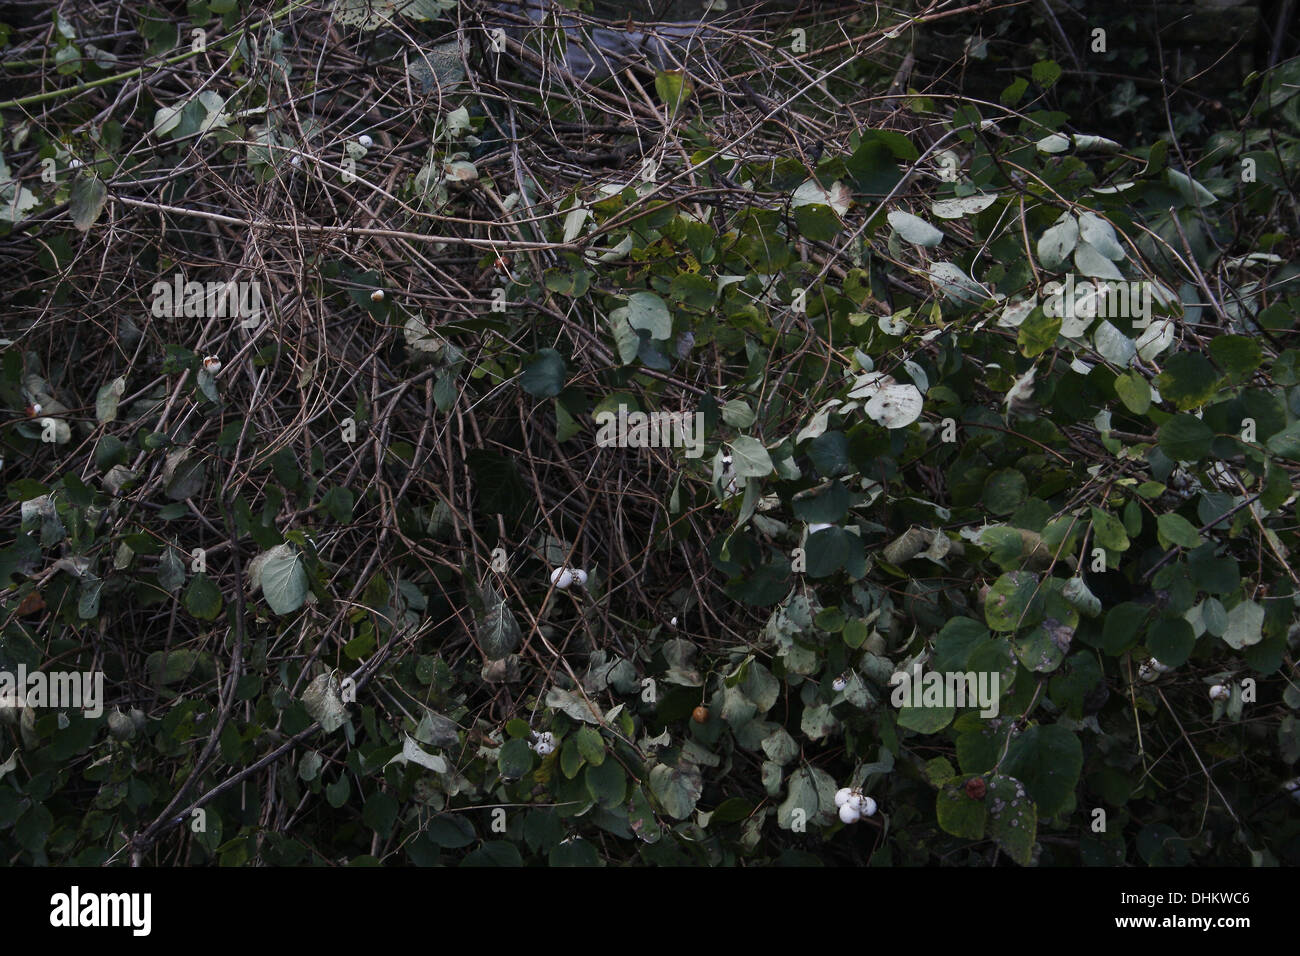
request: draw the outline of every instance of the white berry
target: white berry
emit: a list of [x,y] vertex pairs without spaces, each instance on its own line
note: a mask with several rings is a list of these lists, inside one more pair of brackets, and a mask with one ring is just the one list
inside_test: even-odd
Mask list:
[[586,571],[582,569],[573,569],[571,573],[572,573],[573,582],[580,587],[585,587],[588,579],[588,576]]
[[1227,687],[1221,684],[1215,684],[1209,690],[1209,696],[1211,700],[1225,700],[1231,698],[1231,690]]
[[385,292],[381,289],[375,289],[370,296],[372,302],[378,303],[384,301],[385,297]]
[[222,366],[220,358],[216,356],[208,356],[203,361],[203,368],[213,375],[219,372]]
[[570,570],[566,568],[555,568],[551,574],[551,581],[552,585],[562,590],[569,588],[573,581],[574,576]]
[[853,792],[851,788],[845,787],[837,791],[834,798],[836,807],[841,807],[845,806]]
[[877,803],[873,798],[862,796],[860,812],[862,816],[869,817],[873,816],[877,811]]
[[845,690],[848,685],[848,681],[844,676],[839,676],[833,680],[832,685],[833,690],[837,692],[841,692]]
[[541,756],[545,756],[551,753],[555,750],[555,744],[554,735],[550,732],[543,732],[537,735],[537,739],[532,748]]
[[292,166],[297,167],[301,166],[302,161],[301,156],[295,154],[291,157],[290,162]]
[[852,805],[845,803],[839,810],[839,816],[842,822],[846,824],[852,824],[858,822],[862,816]]
[[373,138],[366,134],[363,134],[358,137],[358,143],[363,147],[368,148],[373,145]]

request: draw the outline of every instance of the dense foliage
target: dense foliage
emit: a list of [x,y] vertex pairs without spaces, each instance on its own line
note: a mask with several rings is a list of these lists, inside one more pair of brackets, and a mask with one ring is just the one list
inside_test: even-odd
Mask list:
[[[882,99],[916,30],[962,28],[941,12],[880,21],[864,13],[736,27],[723,47],[702,46],[681,70],[659,64],[587,85],[564,70],[562,33],[514,30],[496,54],[474,3],[288,3],[263,14],[230,0],[168,8],[80,5],[8,31],[4,70],[40,69],[0,107],[5,275],[0,671],[103,671],[105,709],[0,708],[0,849],[16,863],[827,864],[1300,864],[1300,819],[1286,784],[1300,772],[1295,486],[1300,457],[1296,168],[1300,168],[1300,59],[1253,77],[1231,101],[1242,122],[1184,143],[1171,125],[1131,143],[1110,140],[1099,116],[1066,114],[1061,66],[1047,56],[1008,76],[998,101],[971,101],[918,80]],[[701,413],[703,451],[599,445],[596,415],[622,411]],[[971,706],[894,706],[891,677],[923,668],[997,676],[996,717]],[[1068,275],[1144,290],[1150,316],[1099,314],[1099,296],[1053,297]],[[184,282],[260,282],[260,315],[211,315]],[[834,796],[859,787],[879,809],[845,825]]]

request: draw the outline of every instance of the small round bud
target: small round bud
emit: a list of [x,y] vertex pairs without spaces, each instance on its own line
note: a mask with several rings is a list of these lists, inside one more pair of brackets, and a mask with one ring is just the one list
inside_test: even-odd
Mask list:
[[110,733],[117,741],[124,741],[129,739],[136,733],[136,729],[130,717],[116,709],[108,715],[107,721]]

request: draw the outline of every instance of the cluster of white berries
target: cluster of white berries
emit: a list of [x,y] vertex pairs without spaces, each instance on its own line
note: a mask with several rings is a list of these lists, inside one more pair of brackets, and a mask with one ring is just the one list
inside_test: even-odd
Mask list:
[[1222,684],[1215,684],[1209,688],[1209,696],[1211,700],[1227,700],[1231,698],[1232,693],[1231,688]]
[[877,803],[870,797],[863,795],[861,790],[845,787],[837,791],[835,795],[835,802],[839,810],[839,818],[846,824],[856,823],[863,817],[873,816],[877,810]]
[[1154,681],[1164,674],[1172,670],[1172,668],[1162,663],[1157,659],[1153,657],[1139,666],[1139,679],[1149,682]]
[[580,569],[571,569],[567,567],[560,567],[553,570],[550,578],[552,585],[561,590],[565,590],[575,583],[580,587],[585,587],[588,579],[587,571]]
[[532,745],[532,749],[540,756],[544,757],[554,751],[556,746],[553,733],[547,731],[536,734],[536,738]]

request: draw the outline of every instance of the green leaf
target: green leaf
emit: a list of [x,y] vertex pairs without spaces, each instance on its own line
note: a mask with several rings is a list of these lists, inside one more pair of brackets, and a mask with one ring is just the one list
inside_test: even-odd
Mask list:
[[477,841],[478,837],[472,824],[463,813],[448,813],[432,817],[425,832],[425,839],[436,846],[446,849],[458,849],[468,846]]
[[1187,414],[1177,414],[1164,423],[1158,431],[1158,445],[1167,456],[1175,461],[1196,462],[1209,455],[1214,437],[1214,433],[1210,426],[1194,416]]
[[100,388],[97,394],[96,405],[96,417],[99,422],[111,422],[116,420],[118,405],[121,398],[125,391],[126,383],[124,378],[119,376]]
[[1062,812],[1070,805],[1083,763],[1082,743],[1073,732],[1058,724],[1032,726],[1013,739],[1002,767],[1004,773],[1022,782],[1037,806],[1039,816],[1050,817]]
[[726,402],[721,408],[721,417],[725,423],[739,429],[746,429],[753,425],[756,418],[754,411],[746,401],[739,399],[733,399]]
[[628,308],[620,307],[610,311],[608,319],[621,363],[625,365],[634,362],[639,354],[640,346],[640,339],[635,329],[631,327],[628,321]]
[[666,304],[660,296],[649,292],[636,292],[629,297],[627,307],[627,320],[632,329],[647,331],[653,339],[666,340],[670,338],[672,333],[672,317]]
[[1062,68],[1053,60],[1042,60],[1034,63],[1031,69],[1031,75],[1034,82],[1045,90],[1055,84],[1062,74]]
[[1049,316],[1041,307],[1034,309],[1019,327],[1017,334],[1017,342],[1021,352],[1027,358],[1036,357],[1054,344],[1061,329],[1063,320],[1061,316]]
[[565,362],[556,349],[549,348],[541,350],[525,359],[520,383],[525,392],[538,398],[554,398],[563,390],[567,374]]
[[1012,514],[1024,503],[1028,496],[1028,484],[1024,475],[1017,470],[1008,468],[992,472],[986,481],[983,493],[984,504],[992,514],[1003,516]]
[[1256,339],[1242,335],[1220,335],[1210,342],[1209,351],[1216,363],[1225,369],[1228,375],[1235,380],[1242,381],[1251,375],[1260,365],[1263,359],[1262,349]]
[[904,706],[898,710],[897,724],[923,734],[929,734],[936,733],[951,723],[955,713],[955,707],[921,707]]
[[1157,521],[1158,539],[1162,547],[1168,548],[1171,544],[1188,549],[1198,548],[1203,542],[1202,538],[1194,525],[1178,514],[1172,513],[1159,515]]
[[943,240],[944,235],[942,231],[916,216],[900,210],[896,210],[887,214],[887,220],[892,229],[904,240],[913,244],[928,248],[936,246]]
[[170,651],[156,651],[148,655],[145,661],[145,671],[152,685],[157,686],[173,684],[183,680],[193,673],[200,661],[202,652],[184,648],[178,648]]
[[286,544],[282,544],[269,551],[260,569],[260,580],[263,593],[272,611],[280,615],[292,613],[302,606],[308,592],[308,576],[302,553]]
[[938,793],[936,807],[937,820],[941,828],[952,836],[972,840],[980,840],[984,838],[987,815],[987,792],[984,799],[974,799],[967,794],[965,784],[968,777],[964,777],[942,788]]
[[1129,537],[1123,524],[1117,517],[1096,507],[1091,507],[1090,512],[1092,521],[1094,540],[1100,545],[1108,550],[1115,551],[1126,551],[1130,545]]
[[1262,631],[1265,615],[1265,609],[1254,601],[1244,600],[1228,611],[1227,622],[1222,638],[1230,647],[1239,650],[1259,643],[1263,639]]
[[313,720],[318,721],[325,733],[332,733],[347,722],[347,713],[342,700],[340,685],[334,674],[327,672],[316,676],[302,694],[302,703],[308,714]]
[[1151,391],[1149,382],[1140,374],[1136,372],[1131,372],[1120,376],[1115,380],[1115,389],[1118,396],[1125,406],[1132,412],[1139,415],[1145,415],[1151,406]]
[[988,833],[1011,859],[1022,866],[1029,866],[1032,862],[1038,817],[1051,815],[1042,810],[1041,801],[1037,807],[1029,800],[1026,791],[1033,792],[1026,780],[1024,787],[1014,776],[998,774],[990,777],[984,802],[988,805]]
[[670,114],[677,112],[689,99],[693,92],[693,85],[683,71],[679,70],[658,71],[655,80],[655,89],[660,101],[668,107]]
[[843,221],[829,205],[815,203],[797,206],[794,210],[795,223],[799,233],[804,239],[826,242],[833,241],[843,228]]
[[583,726],[578,729],[575,738],[578,751],[588,764],[599,767],[605,760],[606,748],[599,731],[590,726]]
[[659,763],[651,769],[649,781],[650,787],[656,798],[668,814],[678,820],[685,819],[693,810],[703,791],[703,780],[697,765],[682,758],[672,767]]
[[733,468],[738,476],[747,478],[764,477],[772,473],[774,466],[768,453],[762,444],[752,437],[741,435],[730,444],[733,458]]
[[783,829],[791,829],[796,821],[795,811],[802,811],[803,822],[808,825],[830,823],[837,810],[834,804],[834,795],[837,789],[834,779],[824,771],[818,768],[804,766],[794,771],[789,778],[787,796],[777,809],[777,824]]
[[216,584],[204,573],[198,573],[191,580],[184,597],[185,607],[193,616],[202,620],[215,620],[223,608],[222,594]]
[[1077,219],[1072,214],[1066,213],[1040,236],[1037,246],[1037,254],[1042,267],[1050,271],[1058,271],[1075,248],[1079,238],[1079,227]]
[[78,177],[71,188],[69,198],[70,212],[74,226],[80,231],[85,232],[91,227],[101,214],[107,199],[107,187],[98,177],[91,175]]
[[397,801],[390,795],[383,791],[377,791],[366,801],[362,814],[362,821],[382,838],[386,838],[395,824],[399,808]]
[[1212,397],[1217,389],[1219,376],[1214,367],[1206,357],[1196,352],[1178,352],[1166,360],[1162,371],[1155,381],[1163,400],[1172,402],[1182,412],[1202,405]]
[[864,549],[861,538],[842,528],[834,527],[823,529],[809,536],[805,545],[807,561],[805,573],[811,578],[824,578],[851,564],[854,560],[862,557]]
[[990,589],[985,601],[985,619],[991,630],[1008,632],[1036,624],[1041,618],[1045,599],[1039,588],[1037,577],[1033,573],[1017,570],[1002,574]]
[[501,660],[514,651],[521,641],[522,635],[517,621],[504,598],[497,593],[490,582],[485,583],[482,597],[485,610],[484,617],[479,628],[479,642],[485,657],[489,660]]
[[184,583],[186,579],[186,570],[184,562],[180,554],[174,546],[167,546],[164,550],[159,560],[158,582],[167,592],[173,592],[179,589]]
[[507,739],[498,752],[497,766],[503,778],[507,780],[519,780],[532,769],[534,755],[526,740],[518,738]]
[[1137,641],[1138,630],[1148,615],[1150,607],[1132,602],[1124,602],[1107,611],[1103,628],[1103,649],[1108,655],[1117,656],[1132,647]]
[[1270,437],[1267,443],[1268,449],[1273,453],[1287,460],[1300,462],[1300,421],[1293,423],[1283,430]]
[[585,786],[592,799],[600,806],[609,809],[620,806],[626,798],[627,786],[627,775],[618,761],[610,760],[599,764],[588,763],[584,777]]
[[1049,673],[1056,670],[1064,659],[1069,646],[1069,640],[1073,635],[1073,629],[1059,621],[1049,618],[1024,636],[1012,639],[1012,647],[1017,657],[1026,669],[1039,673]]
[[966,617],[956,617],[949,620],[939,632],[934,641],[935,656],[934,669],[943,672],[963,672],[969,669],[967,662],[972,651],[989,640],[991,635],[988,628],[975,619]]
[[591,724],[600,724],[604,722],[604,715],[594,702],[589,702],[576,694],[559,687],[553,687],[548,690],[545,701],[546,706],[560,710],[575,720]]
[[1161,616],[1149,629],[1144,641],[1145,646],[1157,660],[1169,667],[1178,667],[1186,662],[1190,656],[1196,641],[1196,635],[1190,623],[1182,617]]

